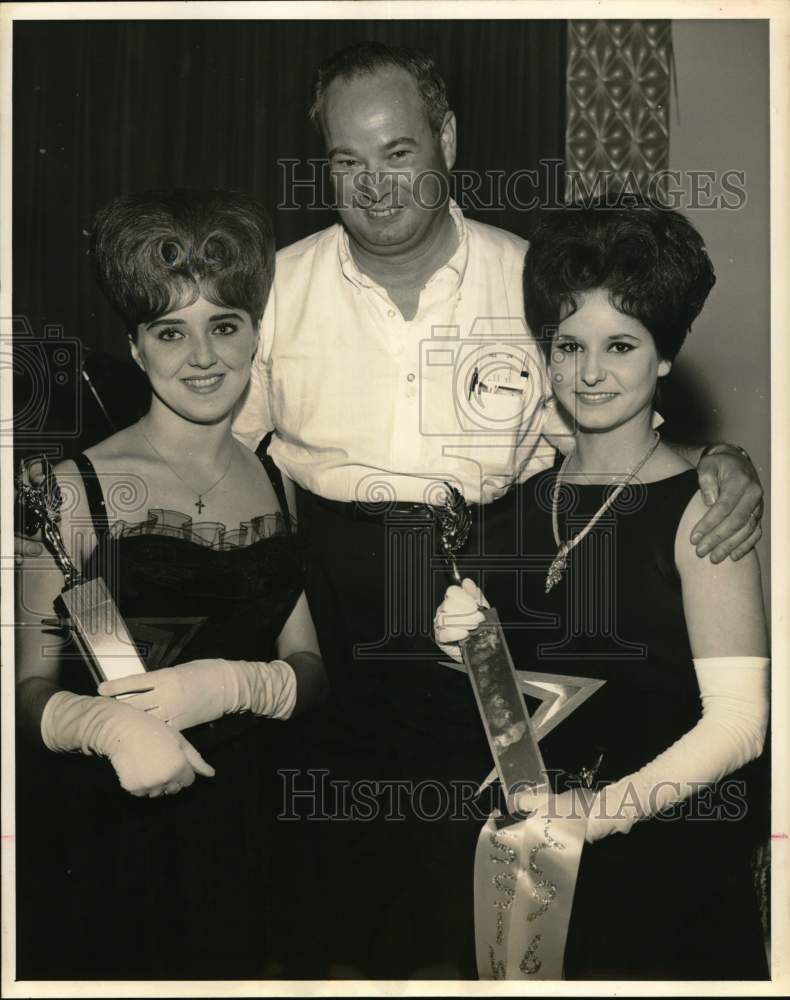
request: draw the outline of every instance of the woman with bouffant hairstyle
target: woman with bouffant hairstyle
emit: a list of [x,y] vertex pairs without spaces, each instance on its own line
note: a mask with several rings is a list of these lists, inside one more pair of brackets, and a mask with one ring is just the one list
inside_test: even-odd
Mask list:
[[[540,742],[557,793],[588,789],[585,836],[564,947],[565,979],[746,980],[768,978],[760,916],[749,863],[764,778],[761,760],[769,718],[769,650],[758,559],[753,551],[739,561],[700,559],[691,540],[705,508],[695,469],[663,441],[655,425],[655,395],[716,280],[702,237],[687,218],[656,203],[637,204],[568,206],[546,214],[536,228],[525,263],[524,286],[526,319],[546,348],[555,399],[574,429],[575,448],[491,506],[482,545],[492,564],[481,591],[470,578],[450,589],[437,615],[436,637],[451,655],[461,656],[456,644],[479,622],[486,598],[499,609],[515,663],[552,675],[593,678],[605,682]],[[517,944],[526,950],[539,927],[525,928]],[[517,592],[512,583],[515,554],[522,560]]]
[[175,308],[191,304],[197,290],[211,302],[244,307],[257,327],[260,322],[274,276],[274,237],[268,215],[256,201],[239,193],[181,191],[119,197],[100,210],[95,217],[90,250],[96,278],[106,297],[126,323],[131,337],[136,335],[138,325]]
[[18,728],[29,740],[20,820],[28,842],[19,869],[19,971],[23,978],[134,979],[258,978],[278,973],[270,919],[277,911],[277,877],[270,857],[276,804],[271,720],[285,720],[324,697],[323,667],[302,586],[301,559],[282,478],[274,466],[236,443],[231,433],[231,413],[247,386],[261,319],[273,278],[275,241],[263,207],[245,196],[218,191],[173,191],[119,197],[97,213],[92,236],[92,260],[99,283],[125,324],[132,356],[151,384],[151,406],[140,420],[54,469],[64,498],[60,528],[67,548],[86,580],[103,576],[144,659],[148,671],[96,684],[63,630],[51,628],[53,606],[64,581],[49,553],[25,561],[18,593]]

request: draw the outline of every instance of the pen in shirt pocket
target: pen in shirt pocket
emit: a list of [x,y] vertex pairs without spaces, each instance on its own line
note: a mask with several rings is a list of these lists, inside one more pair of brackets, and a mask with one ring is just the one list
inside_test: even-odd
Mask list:
[[[495,394],[523,395],[524,389],[518,386],[515,386],[501,382],[498,376],[494,376],[490,385],[479,378],[479,371],[476,366],[471,374],[468,392],[468,399],[471,400],[476,390],[479,397],[481,393]],[[520,371],[519,378],[526,380],[529,376],[528,371]]]

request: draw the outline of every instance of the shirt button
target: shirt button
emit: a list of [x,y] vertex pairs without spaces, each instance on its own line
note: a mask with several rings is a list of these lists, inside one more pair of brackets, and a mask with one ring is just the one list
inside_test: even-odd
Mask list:
[[389,318],[394,318],[395,316],[395,312],[393,309],[389,309],[391,310],[388,310],[388,314]]
[[410,372],[407,376],[407,381],[411,383],[412,382],[414,382],[415,378],[415,374]]

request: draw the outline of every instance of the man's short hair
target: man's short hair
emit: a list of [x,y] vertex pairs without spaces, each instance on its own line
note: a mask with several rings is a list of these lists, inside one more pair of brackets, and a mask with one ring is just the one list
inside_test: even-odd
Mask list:
[[578,308],[577,296],[595,289],[606,289],[613,307],[643,324],[653,338],[660,357],[671,361],[680,349],[693,321],[697,318],[716,279],[712,265],[700,234],[682,214],[642,199],[617,207],[608,207],[603,200],[586,206],[571,205],[548,212],[533,233],[525,262],[524,279],[525,317],[534,335],[550,356],[551,340],[549,333]]
[[169,190],[119,196],[96,213],[91,236],[91,257],[97,281],[109,302],[122,317],[131,336],[139,325],[191,304],[201,296],[218,305],[246,310],[255,324],[262,316],[274,276],[275,244],[271,222],[263,206],[244,194],[217,190]]
[[433,58],[426,53],[416,49],[366,41],[348,47],[332,55],[320,64],[313,79],[311,105],[309,111],[309,118],[318,131],[322,133],[322,112],[327,88],[336,79],[350,80],[361,76],[374,74],[382,69],[396,67],[405,70],[414,79],[423,101],[433,134],[438,136],[449,108],[444,81],[437,70]]

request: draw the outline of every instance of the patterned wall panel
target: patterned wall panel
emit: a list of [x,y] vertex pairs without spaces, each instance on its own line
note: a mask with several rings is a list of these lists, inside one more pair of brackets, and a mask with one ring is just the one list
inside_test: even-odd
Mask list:
[[607,190],[633,190],[637,185],[643,194],[661,195],[663,171],[668,170],[669,150],[669,109],[671,53],[671,25],[669,21],[599,21],[568,21],[566,168],[566,196],[573,197],[595,190],[595,185],[607,184]]

